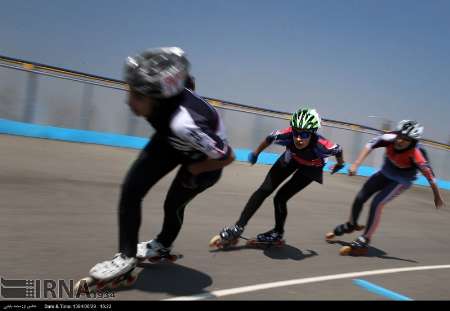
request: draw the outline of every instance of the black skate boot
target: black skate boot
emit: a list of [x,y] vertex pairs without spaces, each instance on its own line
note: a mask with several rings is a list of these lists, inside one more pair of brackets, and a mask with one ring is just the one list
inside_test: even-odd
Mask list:
[[346,222],[346,223],[336,226],[332,233],[330,232],[326,234],[326,241],[331,241],[334,237],[338,236],[342,236],[344,234],[348,234],[354,232],[355,230],[358,231],[364,229],[364,226],[356,224],[356,225],[351,224],[350,222]]
[[285,242],[283,239],[283,233],[280,233],[274,229],[267,232],[256,235],[258,236],[254,239],[250,239],[247,244],[250,245],[268,245],[268,246],[272,245],[277,246],[281,246],[285,244]]
[[212,238],[210,242],[210,247],[221,248],[225,248],[227,247],[236,245],[238,242],[240,237],[244,230],[244,228],[237,225],[233,225],[233,226],[226,227],[222,229],[220,233]]
[[363,256],[367,255],[369,247],[369,239],[364,237],[365,236],[359,236],[359,237],[352,242],[351,242],[350,246],[345,246],[340,249],[340,254],[343,256],[347,255],[358,256]]

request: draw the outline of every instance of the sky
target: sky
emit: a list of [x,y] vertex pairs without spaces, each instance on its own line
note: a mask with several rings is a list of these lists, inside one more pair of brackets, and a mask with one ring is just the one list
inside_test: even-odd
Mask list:
[[302,106],[315,107],[323,117],[379,127],[383,119],[398,121],[404,119],[416,119],[425,126],[425,137],[445,142],[450,141],[450,0],[340,0],[272,0],[131,0],[127,1],[47,0],[0,0],[0,55],[13,57],[122,80],[123,65],[126,56],[135,54],[147,48],[162,46],[179,46],[185,50],[192,65],[192,72],[196,79],[198,93],[205,96],[256,106],[291,112]]

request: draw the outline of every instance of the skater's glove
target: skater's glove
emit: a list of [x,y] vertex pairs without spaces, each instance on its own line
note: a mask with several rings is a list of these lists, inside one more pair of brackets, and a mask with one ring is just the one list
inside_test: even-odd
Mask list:
[[331,175],[332,175],[337,172],[343,168],[344,168],[345,164],[346,163],[342,163],[340,164],[338,163],[334,165],[331,169]]
[[258,157],[258,154],[253,153],[255,152],[250,152],[248,156],[248,161],[252,164],[250,165],[254,165],[257,161]]

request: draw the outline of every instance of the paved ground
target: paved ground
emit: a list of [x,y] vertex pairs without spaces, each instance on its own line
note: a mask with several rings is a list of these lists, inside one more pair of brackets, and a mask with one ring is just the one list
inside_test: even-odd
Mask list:
[[[325,233],[347,218],[352,199],[365,179],[340,175],[326,176],[324,185],[314,184],[290,200],[286,230],[287,247],[278,249],[253,249],[242,247],[230,251],[212,252],[208,249],[208,240],[224,226],[235,221],[247,199],[264,177],[269,167],[235,163],[226,169],[220,182],[213,188],[197,197],[187,209],[183,229],[174,247],[186,257],[173,264],[145,265],[134,288],[115,293],[115,299],[155,300],[194,295],[258,284],[371,270],[450,264],[450,208],[435,211],[430,188],[414,187],[386,207],[381,222],[368,257],[341,257],[338,253],[339,245],[326,244],[323,239]],[[7,279],[78,279],[86,275],[92,265],[113,255],[117,247],[117,202],[122,179],[138,151],[94,145],[69,143],[0,135],[0,275]],[[353,278],[361,278],[416,300],[450,300],[450,269],[439,269],[346,278],[258,290],[243,293],[215,292],[217,299],[248,300],[320,300],[324,299],[369,300],[388,299],[369,292],[353,284]],[[172,178],[171,173],[150,191],[144,203],[141,239],[150,239],[160,231],[164,195]],[[270,229],[273,224],[272,198],[269,198],[250,222],[245,234],[252,235]],[[450,192],[443,191],[444,199],[450,204]],[[353,235],[344,237],[344,241],[351,241]],[[361,220],[365,222],[365,211]]]

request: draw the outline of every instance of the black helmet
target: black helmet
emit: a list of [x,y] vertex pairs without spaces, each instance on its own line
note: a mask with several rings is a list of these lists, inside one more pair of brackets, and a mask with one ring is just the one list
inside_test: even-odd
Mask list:
[[186,80],[185,85],[186,88],[191,90],[194,91],[195,91],[195,78],[193,76],[189,75]]
[[189,74],[190,65],[183,50],[177,47],[166,47],[147,50],[136,56],[127,58],[125,66],[125,80],[129,85],[132,90],[150,97],[159,98],[168,98],[179,94],[184,89],[186,80]]

